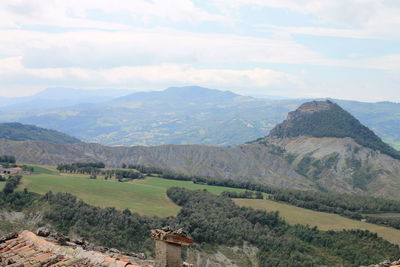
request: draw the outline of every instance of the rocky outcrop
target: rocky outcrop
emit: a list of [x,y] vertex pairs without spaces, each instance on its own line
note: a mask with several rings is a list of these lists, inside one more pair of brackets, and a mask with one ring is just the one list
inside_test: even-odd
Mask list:
[[311,114],[330,110],[335,108],[335,104],[330,101],[313,101],[302,104],[299,108],[294,111],[289,112],[286,120],[279,124],[274,127],[270,132],[269,136],[273,136],[286,137],[292,135],[291,132],[294,123]]

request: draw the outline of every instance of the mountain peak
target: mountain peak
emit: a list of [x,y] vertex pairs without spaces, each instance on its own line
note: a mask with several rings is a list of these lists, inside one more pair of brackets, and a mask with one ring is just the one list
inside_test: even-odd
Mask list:
[[328,101],[315,101],[304,103],[297,109],[289,113],[286,120],[271,130],[269,137],[284,138],[290,138],[302,136],[317,137],[317,138],[328,137],[343,138],[348,137],[352,139],[362,146],[377,150],[394,158],[400,159],[400,152],[385,143],[372,131],[361,123],[354,117],[335,103]]
[[315,101],[307,102],[301,105],[297,110],[304,113],[310,113],[317,112],[325,110],[328,110],[334,107],[335,104],[332,102],[328,100],[324,101]]
[[336,104],[328,100],[326,101],[315,101],[307,102],[303,104],[297,109],[296,110],[289,113],[286,121],[290,122],[291,121],[295,120],[300,117],[309,114],[330,110],[334,108]]
[[222,91],[220,90],[207,88],[199,86],[184,86],[180,87],[170,87],[164,90],[165,93],[171,93],[183,95],[183,94],[194,95],[198,95],[200,96],[204,94],[211,95],[223,95],[238,96],[234,93],[229,91]]
[[153,101],[162,101],[170,103],[174,103],[179,102],[179,105],[198,102],[201,103],[206,103],[210,102],[217,103],[223,103],[228,102],[239,95],[236,94],[229,91],[222,91],[215,89],[211,89],[203,87],[197,86],[185,86],[181,87],[170,87],[164,90],[160,91],[137,92],[117,99],[118,102]]

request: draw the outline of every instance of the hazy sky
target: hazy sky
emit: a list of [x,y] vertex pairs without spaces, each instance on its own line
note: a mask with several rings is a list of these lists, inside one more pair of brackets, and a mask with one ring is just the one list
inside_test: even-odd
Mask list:
[[162,89],[169,86],[196,85],[220,89],[225,89],[244,94],[263,94],[296,97],[330,97],[371,101],[383,100],[400,101],[400,0],[182,0],[0,0],[0,96],[29,95],[48,87],[71,87],[87,89],[106,88],[128,89],[137,91]]

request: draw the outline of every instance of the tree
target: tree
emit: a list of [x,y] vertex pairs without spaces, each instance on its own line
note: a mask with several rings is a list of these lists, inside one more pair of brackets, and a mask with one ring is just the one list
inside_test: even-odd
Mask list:
[[97,174],[94,172],[92,172],[90,176],[90,179],[97,179]]
[[260,192],[256,192],[255,197],[257,199],[263,199],[263,194]]

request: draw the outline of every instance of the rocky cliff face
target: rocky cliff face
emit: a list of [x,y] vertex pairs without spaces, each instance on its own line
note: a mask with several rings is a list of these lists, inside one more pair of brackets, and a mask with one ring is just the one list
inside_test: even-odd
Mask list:
[[324,191],[362,193],[366,193],[378,196],[395,198],[399,199],[397,193],[400,187],[400,161],[393,158],[378,151],[366,148],[360,145],[350,138],[324,138],[299,137],[283,139],[268,138],[269,142],[284,149],[287,156],[291,159],[290,168],[313,182],[314,185]]

